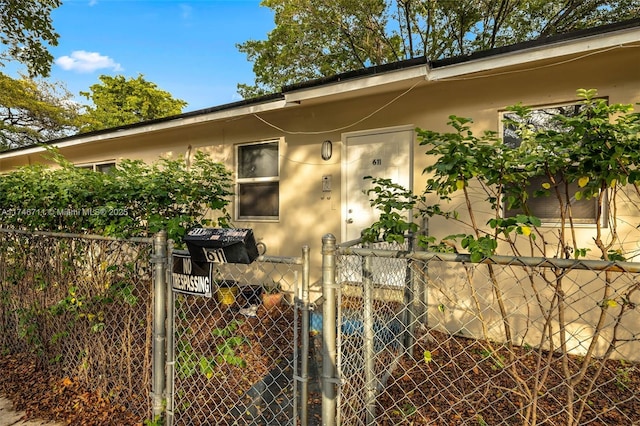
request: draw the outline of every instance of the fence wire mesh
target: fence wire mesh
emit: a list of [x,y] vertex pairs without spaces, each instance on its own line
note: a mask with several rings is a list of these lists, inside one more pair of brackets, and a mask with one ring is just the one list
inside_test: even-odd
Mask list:
[[151,325],[152,273],[150,266],[151,246],[149,242],[100,239],[91,239],[81,236],[60,236],[2,231],[0,241],[0,345],[3,354],[37,356],[37,367],[71,383],[78,383],[101,398],[130,411],[142,421],[150,416],[151,347],[152,343]]
[[299,353],[301,330],[300,287],[303,271],[301,259],[265,258],[249,265],[235,264],[217,264],[212,298],[174,293],[174,339],[173,406],[172,413],[173,423],[179,425],[209,425],[213,424],[258,425],[296,424],[300,407],[296,402],[300,397],[300,358],[307,355]]
[[348,425],[444,424],[511,425],[605,425],[640,424],[640,310],[640,265],[635,264],[628,270],[606,262],[566,262],[561,268],[546,260],[514,258],[501,264],[473,264],[465,256],[410,253],[403,247],[375,246],[372,250],[341,249],[337,255],[338,373],[340,381],[338,396],[337,424]]

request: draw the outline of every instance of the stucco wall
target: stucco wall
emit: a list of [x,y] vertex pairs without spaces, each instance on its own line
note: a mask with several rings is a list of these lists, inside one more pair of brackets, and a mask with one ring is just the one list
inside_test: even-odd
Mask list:
[[[342,141],[346,132],[406,125],[439,131],[447,130],[446,122],[451,114],[473,118],[476,131],[497,130],[499,123],[499,111],[505,107],[519,102],[535,106],[576,100],[575,91],[579,88],[596,88],[613,103],[640,103],[640,76],[637,71],[637,55],[631,54],[631,49],[617,49],[604,53],[564,59],[560,64],[552,65],[545,63],[501,70],[493,75],[476,74],[444,81],[424,81],[403,95],[398,97],[406,89],[369,96],[338,97],[334,100],[310,102],[270,112],[258,113],[262,121],[250,114],[236,118],[196,124],[172,129],[122,137],[115,133],[109,138],[62,149],[62,153],[70,160],[78,164],[126,158],[153,161],[164,155],[173,156],[184,155],[189,147],[207,152],[233,169],[236,144],[273,139],[280,139],[280,220],[272,222],[235,221],[235,226],[253,228],[257,239],[268,246],[268,254],[288,256],[299,255],[301,246],[310,245],[312,253],[312,271],[319,271],[321,237],[329,232],[340,238],[343,209],[340,191]],[[422,192],[425,180],[421,170],[432,161],[423,154],[426,149],[415,143],[413,166],[415,192]],[[0,171],[7,171],[19,165],[43,161],[39,154],[0,158]],[[449,223],[434,219],[429,223],[432,235],[443,236],[454,232]],[[323,140],[333,141],[333,156],[328,162],[320,159],[320,147]],[[333,189],[332,193],[323,193],[321,184],[323,175],[332,175]],[[477,208],[483,222],[487,217],[483,207],[480,203]],[[624,214],[630,218],[634,216],[634,209]],[[313,282],[320,279],[316,273]]]

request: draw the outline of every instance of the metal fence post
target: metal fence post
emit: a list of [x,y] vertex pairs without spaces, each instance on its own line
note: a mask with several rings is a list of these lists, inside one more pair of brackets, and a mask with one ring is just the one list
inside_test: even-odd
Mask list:
[[301,411],[300,416],[301,426],[307,426],[308,422],[308,404],[309,358],[309,306],[310,302],[309,289],[310,263],[309,256],[310,250],[309,246],[304,246],[302,252],[302,296],[301,300],[302,310],[302,345],[301,374],[302,379],[301,390]]
[[175,303],[171,277],[174,245],[173,240],[169,240],[167,254],[167,269],[166,274],[167,278],[166,287],[166,331],[167,335],[166,348],[166,417],[165,426],[172,426],[174,419],[174,385],[175,363],[174,329]]
[[[404,312],[403,316],[405,333],[404,334],[404,347],[408,350],[413,346],[416,326],[416,320],[418,316],[416,312],[417,308],[416,288],[415,277],[413,271],[413,260],[408,257],[405,275],[404,308]],[[414,251],[415,241],[415,235],[412,233],[408,235],[408,245],[407,250],[410,254]]]
[[154,419],[162,415],[163,411],[163,399],[165,388],[165,354],[166,332],[165,328],[166,316],[166,303],[167,237],[167,232],[163,230],[154,235],[153,244],[153,252],[151,261],[154,266],[153,283],[153,299],[154,303],[152,316],[153,326],[152,359],[152,412]]
[[365,395],[366,425],[375,425],[375,421],[376,387],[377,389],[375,366],[375,348],[374,346],[375,340],[373,310],[373,273],[372,256],[365,256],[363,263],[363,335],[364,341],[363,354],[365,378]]
[[322,355],[322,424],[326,426],[334,426],[336,422],[336,333],[336,300],[335,296],[336,254],[336,240],[335,236],[331,234],[327,234],[322,239],[322,286],[323,298]]

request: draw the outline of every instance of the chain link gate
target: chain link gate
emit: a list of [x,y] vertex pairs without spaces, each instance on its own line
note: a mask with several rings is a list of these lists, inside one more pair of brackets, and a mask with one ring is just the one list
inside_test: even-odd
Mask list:
[[563,425],[605,425],[640,424],[640,263],[497,256],[471,263],[470,255],[422,252],[386,246],[337,246],[331,234],[323,239],[323,331],[338,334],[324,339],[329,346],[322,351],[328,357],[324,372],[323,419],[325,425],[422,425],[433,424],[524,425],[544,424]]
[[[304,246],[301,257],[283,257],[261,256],[251,264],[214,264],[211,293],[206,295],[192,295],[173,291],[169,296],[173,312],[170,317],[168,335],[175,337],[169,342],[168,359],[167,419],[169,425],[209,425],[213,424],[256,425],[276,425],[307,424],[309,391],[308,384],[309,354],[309,248]],[[283,299],[271,307],[266,299],[273,296],[274,289],[282,289]]]

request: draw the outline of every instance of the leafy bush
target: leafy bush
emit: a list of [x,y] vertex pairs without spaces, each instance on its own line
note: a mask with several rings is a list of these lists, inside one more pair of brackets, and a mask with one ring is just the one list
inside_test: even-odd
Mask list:
[[[372,179],[373,186],[368,192],[371,204],[380,210],[380,218],[362,234],[367,242],[381,238],[390,242],[403,242],[406,233],[415,233],[419,228],[404,217],[409,210],[425,219],[437,217],[452,221],[461,232],[438,239],[433,235],[418,235],[418,245],[430,251],[467,252],[472,262],[479,262],[500,252],[514,256],[536,256],[568,259],[595,256],[608,261],[623,261],[637,256],[639,238],[637,222],[640,194],[640,114],[634,113],[632,105],[610,104],[593,90],[580,89],[577,94],[582,100],[572,116],[553,114],[550,129],[538,128],[529,119],[533,111],[518,104],[507,109],[523,120],[505,120],[520,140],[518,147],[503,143],[496,132],[486,131],[479,136],[474,135],[468,118],[449,116],[450,133],[418,129],[418,139],[432,161],[423,171],[427,176],[425,191],[418,196],[386,179]],[[543,365],[551,359],[544,349],[559,352],[564,366],[559,370],[565,390],[564,403],[569,418],[566,424],[579,424],[590,412],[584,408],[591,404],[591,389],[603,372],[602,366],[588,373],[589,366],[611,358],[620,345],[632,341],[617,337],[622,319],[638,305],[630,300],[639,288],[637,281],[626,287],[620,285],[616,276],[609,270],[604,272],[601,288],[588,294],[597,304],[599,310],[572,320],[576,308],[570,295],[576,284],[567,279],[565,267],[549,267],[543,269],[524,269],[528,279],[518,281],[518,289],[529,295],[531,302],[524,311],[542,313],[542,331],[536,353],[536,365]],[[497,357],[496,346],[482,351],[482,356],[491,360],[494,369],[503,370],[519,385],[512,392],[515,406],[523,407],[521,412],[523,424],[535,423],[537,405],[543,389],[548,388],[549,367],[523,374],[515,368],[517,356],[514,322],[509,304],[512,293],[493,264],[487,263],[482,271],[491,283],[491,292],[498,308],[507,356]],[[577,373],[569,368],[571,329],[588,325],[589,337],[580,343],[586,348]],[[548,206],[556,206],[560,216],[546,226],[533,212],[532,198],[543,197]],[[580,200],[593,200],[596,218],[587,226],[581,226],[574,209]],[[477,303],[478,288],[472,272],[464,276],[473,301],[465,302],[465,310]],[[487,330],[496,324],[482,319],[485,311],[477,304],[476,315],[482,323],[484,341],[489,341]],[[619,370],[616,384],[625,383],[625,370]],[[535,376],[535,386],[529,386],[527,376]],[[611,336],[606,337],[611,324],[615,324]],[[438,310],[443,313],[446,305],[438,304]],[[426,363],[432,355],[424,353]],[[603,356],[597,352],[606,347]]]
[[[161,159],[149,165],[139,160],[123,160],[107,173],[100,173],[76,167],[57,152],[50,149],[50,156],[58,167],[49,167],[42,165],[31,165],[22,167],[13,172],[0,177],[0,226],[8,228],[79,233],[89,233],[121,237],[148,236],[163,229],[167,230],[169,238],[178,241],[190,227],[210,225],[229,226],[229,216],[226,208],[230,201],[232,183],[231,174],[223,164],[215,162],[203,152],[197,152],[189,164],[183,159]],[[216,219],[207,219],[210,214]]]
[[[572,204],[582,199],[595,201],[597,215],[591,228],[595,230],[592,240],[600,258],[607,260],[625,260],[629,254],[618,228],[622,223],[617,206],[633,201],[632,194],[640,195],[640,113],[633,113],[633,105],[609,104],[593,90],[579,89],[576,94],[581,99],[579,111],[569,118],[559,114],[553,117],[556,129],[536,129],[526,123],[531,110],[518,104],[507,109],[526,119],[519,122],[504,121],[512,125],[521,142],[520,147],[505,145],[496,132],[486,131],[477,137],[471,129],[472,120],[452,115],[448,124],[454,129],[449,133],[418,129],[418,139],[434,162],[425,168],[424,173],[428,176],[424,193],[419,196],[384,179],[372,178],[371,204],[380,210],[380,219],[363,232],[366,240],[374,240],[381,237],[388,241],[403,241],[406,232],[417,232],[417,226],[404,218],[403,212],[412,211],[423,217],[439,217],[456,221],[471,232],[447,236],[438,240],[431,236],[420,236],[419,244],[431,250],[450,251],[457,250],[456,242],[470,253],[474,261],[493,255],[500,246],[516,255],[574,258],[584,257],[590,249],[582,246],[575,237],[575,231],[579,226],[572,213]],[[557,203],[560,217],[553,233],[541,226],[541,220],[530,212],[531,197],[547,197],[549,204]],[[541,178],[544,182],[531,195],[528,190],[534,178]],[[515,243],[518,238],[527,240],[528,252],[521,252],[523,245]],[[479,219],[485,211],[490,211],[492,218],[484,223]],[[521,214],[505,215],[505,209],[519,209]],[[433,204],[434,195],[442,204]]]

